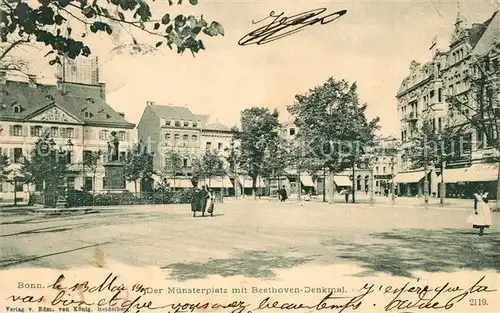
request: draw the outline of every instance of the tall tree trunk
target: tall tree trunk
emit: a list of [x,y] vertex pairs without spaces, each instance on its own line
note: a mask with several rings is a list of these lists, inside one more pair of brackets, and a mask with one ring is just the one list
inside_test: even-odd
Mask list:
[[497,163],[498,167],[497,174],[497,181],[496,200],[495,211],[500,211],[500,127],[497,122],[496,130],[497,128],[497,137],[496,141],[497,147],[497,153],[499,154],[497,158]]
[[134,183],[134,188],[136,194],[137,192],[137,180],[135,180]]
[[256,182],[257,178],[256,177],[252,177],[252,196],[255,201],[256,199]]

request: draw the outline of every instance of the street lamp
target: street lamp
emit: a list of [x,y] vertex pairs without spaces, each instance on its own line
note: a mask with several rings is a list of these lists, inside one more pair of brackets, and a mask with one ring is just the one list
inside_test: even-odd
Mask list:
[[392,179],[391,186],[391,197],[392,203],[394,206],[395,202],[395,167],[395,162],[396,164],[394,157],[391,157],[390,163],[391,167],[391,181]]

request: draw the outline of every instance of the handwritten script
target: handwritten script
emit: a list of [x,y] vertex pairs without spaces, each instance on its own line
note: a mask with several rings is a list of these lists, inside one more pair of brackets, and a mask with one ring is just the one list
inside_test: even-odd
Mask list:
[[302,31],[305,27],[314,25],[319,23],[322,25],[328,24],[336,20],[346,14],[348,10],[342,10],[322,16],[319,16],[327,10],[326,8],[320,8],[293,15],[288,17],[284,16],[284,12],[277,14],[273,11],[266,17],[258,21],[252,21],[253,24],[258,24],[266,20],[272,19],[270,23],[252,31],[243,37],[238,42],[239,45],[249,45],[253,44],[262,45],[293,34]]
[[471,295],[484,297],[488,293],[497,291],[486,285],[486,276],[482,277],[473,284],[465,287],[446,282],[438,286],[429,286],[417,280],[412,280],[401,286],[366,284],[362,287],[353,290],[353,295],[337,294],[330,292],[312,303],[292,302],[281,302],[269,296],[253,303],[243,300],[239,294],[237,298],[222,302],[212,301],[207,301],[207,296],[199,301],[187,302],[161,303],[163,298],[148,299],[148,291],[150,287],[137,283],[129,287],[119,282],[119,276],[111,273],[97,284],[86,281],[75,283],[69,283],[64,275],[59,275],[53,283],[45,288],[53,292],[53,296],[26,294],[17,294],[7,297],[5,303],[8,311],[10,306],[27,306],[32,305],[41,306],[58,307],[61,312],[70,307],[75,311],[85,311],[90,312],[91,307],[103,308],[104,312],[111,309],[136,313],[149,311],[179,313],[187,312],[191,313],[209,310],[214,310],[218,312],[247,313],[270,310],[291,310],[299,312],[308,310],[341,312],[354,311],[362,307],[371,307],[380,305],[369,295],[378,295],[377,300],[384,299],[383,310],[387,312],[414,312],[425,310],[439,309],[450,310],[457,304]]

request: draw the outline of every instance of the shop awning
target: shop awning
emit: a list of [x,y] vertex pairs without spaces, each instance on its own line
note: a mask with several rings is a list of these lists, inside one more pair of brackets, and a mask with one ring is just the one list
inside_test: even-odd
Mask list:
[[233,185],[229,177],[227,176],[226,176],[222,178],[213,178],[209,180],[207,179],[205,179],[203,183],[208,186],[212,188],[233,188]]
[[425,175],[424,171],[414,171],[410,172],[403,172],[396,174],[395,178],[394,179],[395,183],[416,183],[423,179]]
[[478,182],[496,181],[498,176],[498,168],[499,164],[489,163],[484,163],[482,164],[474,164],[466,170],[465,174],[465,178],[460,181]]
[[301,183],[306,187],[315,187],[312,177],[308,175],[301,175],[300,178]]
[[[444,172],[443,177],[443,181],[446,183],[455,183],[464,181],[464,180],[466,176],[466,172],[468,168],[455,168],[451,169],[445,169]],[[441,182],[441,179],[439,177],[438,182]]]
[[[262,187],[263,189],[265,186],[264,180],[261,177],[257,177],[256,182],[256,188]],[[252,180],[251,178],[247,178],[244,183],[244,188],[252,188]]]
[[348,176],[334,176],[334,181],[337,186],[352,186],[352,183]]
[[190,179],[182,178],[176,178],[175,181],[175,185],[174,183],[174,179],[169,179],[167,180],[169,184],[170,188],[193,188],[193,185]]

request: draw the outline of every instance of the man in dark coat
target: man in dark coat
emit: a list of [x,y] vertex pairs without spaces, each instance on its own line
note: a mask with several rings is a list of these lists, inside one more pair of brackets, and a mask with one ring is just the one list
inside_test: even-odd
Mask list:
[[280,196],[281,202],[285,202],[288,197],[287,194],[287,192],[284,185],[283,185],[282,189],[280,191]]

